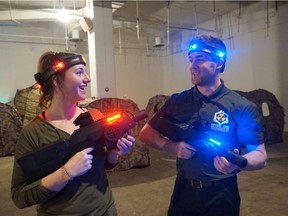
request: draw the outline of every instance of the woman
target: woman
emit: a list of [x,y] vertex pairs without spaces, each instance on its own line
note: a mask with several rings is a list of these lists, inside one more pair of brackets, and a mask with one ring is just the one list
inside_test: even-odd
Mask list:
[[105,171],[105,167],[112,167],[117,164],[118,156],[127,153],[135,141],[133,137],[129,135],[118,140],[116,148],[109,151],[103,145],[99,144],[85,149],[75,154],[61,167],[53,172],[42,178],[32,182],[27,182],[17,160],[24,154],[42,146],[61,140],[68,140],[71,135],[78,127],[73,122],[80,114],[86,111],[77,106],[77,102],[86,99],[86,87],[90,82],[86,69],[86,65],[85,61],[81,55],[69,53],[64,53],[46,52],[40,57],[38,65],[38,72],[35,76],[36,82],[41,85],[42,94],[40,98],[40,105],[48,107],[45,111],[40,114],[35,118],[23,129],[19,138],[15,155],[15,159],[12,180],[11,192],[13,201],[18,208],[23,208],[38,204],[37,215],[41,216],[48,215],[103,215],[108,216],[117,215],[113,197],[109,187]]

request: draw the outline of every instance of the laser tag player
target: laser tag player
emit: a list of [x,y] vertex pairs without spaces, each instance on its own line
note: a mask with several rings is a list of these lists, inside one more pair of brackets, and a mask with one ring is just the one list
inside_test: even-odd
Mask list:
[[[257,170],[265,167],[267,159],[260,116],[256,109],[256,105],[226,87],[220,75],[224,70],[227,57],[225,44],[219,39],[211,36],[203,35],[193,39],[190,44],[188,52],[189,68],[193,87],[180,93],[173,94],[142,129],[140,133],[140,139],[149,146],[161,150],[172,153],[176,155],[177,174],[168,212],[168,216],[239,216],[240,198],[237,183],[237,174],[241,171],[248,171]],[[205,148],[205,132],[216,135],[226,141],[229,145],[229,149],[236,154],[241,154],[241,147],[245,147],[246,153],[242,156],[247,159],[247,164],[242,168],[232,163],[222,155],[217,155],[213,148]],[[193,128],[204,135],[202,140],[199,136],[191,137],[191,140],[178,140],[168,139],[169,135],[163,136],[162,130],[166,129],[167,125],[161,125],[160,120],[164,118],[171,118]],[[171,137],[177,135],[171,129]]]
[[[37,216],[58,215],[78,215],[93,216],[98,215],[113,216],[117,215],[113,197],[106,178],[105,168],[115,166],[118,160],[118,156],[125,154],[130,150],[135,141],[134,137],[128,135],[119,139],[115,148],[109,151],[100,143],[95,144],[96,147],[89,147],[76,153],[66,160],[64,164],[51,173],[44,176],[31,182],[27,181],[21,168],[17,162],[20,157],[32,151],[54,143],[60,140],[69,140],[71,134],[80,127],[74,124],[75,119],[82,113],[88,111],[82,109],[77,106],[77,102],[86,99],[86,87],[91,81],[87,73],[85,59],[80,55],[71,53],[55,52],[46,52],[40,58],[38,64],[38,72],[34,76],[37,82],[41,87],[42,94],[40,100],[40,105],[49,107],[37,116],[28,125],[23,128],[18,141],[16,151],[12,179],[11,192],[13,201],[18,208],[25,208],[33,205],[37,205]],[[54,160],[55,156],[47,152],[47,156],[36,159],[40,162],[48,157]],[[61,153],[55,151],[55,155]],[[37,164],[31,164],[31,166],[37,166]],[[62,151],[65,153],[66,149]]]

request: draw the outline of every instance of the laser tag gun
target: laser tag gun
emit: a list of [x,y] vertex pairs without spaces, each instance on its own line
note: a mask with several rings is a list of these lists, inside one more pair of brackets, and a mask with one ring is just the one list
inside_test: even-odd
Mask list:
[[[94,146],[94,149],[105,148],[109,150],[116,148],[117,141],[128,133],[128,131],[136,126],[136,122],[140,121],[147,117],[146,111],[142,110],[135,114],[134,115],[128,112],[122,111],[104,117],[102,113],[98,111],[97,116],[93,118],[93,112],[91,111],[80,114],[74,122],[77,127],[79,124],[79,129],[75,130],[72,134],[69,140],[61,140],[56,142],[39,148],[25,154],[18,159],[18,163],[22,169],[25,177],[28,182],[35,180],[47,175],[61,167],[69,158],[78,152],[86,148]],[[101,114],[99,119],[99,113]]]
[[207,155],[208,154],[213,157],[217,156],[217,155],[225,157],[228,161],[242,168],[246,167],[248,160],[242,156],[233,152],[229,147],[229,144],[222,138],[212,133],[205,131],[196,125],[190,125],[186,123],[178,122],[174,119],[169,117],[161,117],[156,125],[156,129],[164,136],[168,138],[173,141],[184,141],[194,146],[197,152],[203,155]]

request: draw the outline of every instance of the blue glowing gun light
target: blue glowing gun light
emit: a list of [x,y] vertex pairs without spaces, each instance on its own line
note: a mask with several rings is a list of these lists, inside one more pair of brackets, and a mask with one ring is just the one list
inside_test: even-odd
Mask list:
[[[242,157],[242,156],[237,154],[230,150],[224,151],[222,148],[222,152],[220,155],[225,157],[226,159],[232,163],[237,165],[241,168],[242,168],[246,167],[248,162],[246,158]],[[225,146],[221,141],[211,138],[209,138],[207,143],[206,144],[213,148],[215,150],[221,150],[222,147]]]
[[[186,123],[181,122],[171,117],[167,116],[165,117],[161,117],[155,126],[155,130],[156,129],[164,136],[174,141],[184,141],[194,146],[198,152],[205,153],[210,151],[210,155],[211,157],[219,155],[224,157],[230,162],[242,168],[246,167],[248,160],[240,155],[235,153],[230,149],[228,143],[222,138],[206,131],[201,130],[196,128],[197,127],[192,127]],[[193,144],[190,140],[194,140]],[[199,145],[196,143],[202,143]],[[197,142],[194,141],[197,140]]]
[[209,138],[209,140],[208,144],[213,147],[217,147],[215,146],[219,147],[223,144],[222,143],[212,138]]
[[224,147],[225,149],[225,144],[227,144],[221,137],[215,136],[215,135],[208,132],[203,132],[203,137],[202,139],[204,143],[208,148],[212,148],[214,150],[223,150]]

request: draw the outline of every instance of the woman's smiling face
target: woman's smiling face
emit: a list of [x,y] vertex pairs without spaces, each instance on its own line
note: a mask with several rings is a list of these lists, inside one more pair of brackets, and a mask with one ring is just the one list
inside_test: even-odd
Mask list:
[[76,65],[71,67],[66,71],[65,72],[63,80],[60,85],[61,90],[65,96],[65,98],[69,99],[73,101],[77,101],[77,102],[85,99],[86,97],[86,89],[88,85],[91,81],[87,73],[86,66],[83,64],[78,64]]

